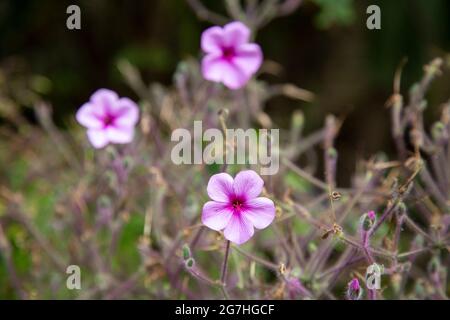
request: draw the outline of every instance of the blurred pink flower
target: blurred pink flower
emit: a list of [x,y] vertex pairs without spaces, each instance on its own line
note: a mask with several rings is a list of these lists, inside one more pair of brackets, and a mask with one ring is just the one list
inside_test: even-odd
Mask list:
[[134,102],[127,98],[119,98],[116,92],[106,89],[99,89],[90,97],[90,101],[81,106],[76,115],[77,121],[82,125],[87,128],[87,136],[92,145],[96,148],[102,148],[109,143],[113,143],[124,144],[132,141],[134,134],[134,129],[139,117],[139,112],[138,107]]
[[370,220],[374,220],[376,217],[376,215],[374,211],[372,210],[373,211],[369,211],[367,214],[367,215]]
[[206,55],[203,59],[202,64],[202,73],[204,78],[211,81],[222,83],[230,89],[238,89],[244,86],[259,68],[262,62],[263,57],[261,49],[259,45],[254,43],[249,43],[250,31],[242,22],[232,22],[223,27],[215,26],[209,28],[202,33],[201,40],[201,46]]
[[264,182],[258,174],[251,170],[238,172],[234,180],[228,173],[220,173],[212,176],[208,182],[207,191],[209,197],[213,200],[206,203],[203,208],[202,219],[203,224],[212,229],[218,231],[224,229],[224,234],[225,238],[237,244],[242,244],[251,238],[254,233],[254,228],[261,229],[266,228],[273,220],[275,216],[275,208],[274,203],[270,199],[263,197],[258,197],[263,188]]

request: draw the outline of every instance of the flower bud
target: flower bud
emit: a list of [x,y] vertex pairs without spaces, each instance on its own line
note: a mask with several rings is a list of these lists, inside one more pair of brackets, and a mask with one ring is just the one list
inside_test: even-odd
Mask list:
[[410,138],[413,144],[413,145],[418,147],[422,146],[424,141],[423,134],[422,132],[417,129],[412,129],[410,132]]
[[113,216],[113,211],[111,199],[107,196],[105,195],[101,195],[97,201],[97,213],[98,211],[97,219],[97,223],[100,225],[104,225],[108,224],[111,220]]
[[125,158],[124,156],[123,162],[123,166],[125,170],[127,170],[133,167],[134,163],[134,161],[132,157],[130,156],[126,156]]
[[420,279],[417,281],[416,282],[414,287],[414,291],[416,295],[419,299],[423,299],[427,294],[426,289],[422,280]]
[[292,127],[300,131],[303,128],[304,124],[304,116],[302,112],[301,111],[297,111],[293,113],[292,120]]
[[308,246],[308,251],[311,253],[313,253],[317,251],[317,247],[316,244],[313,243],[313,242],[309,242],[311,243],[308,243],[307,248]]
[[363,292],[362,286],[361,288],[358,278],[354,278],[348,283],[348,287],[346,295],[348,300],[360,300],[362,296]]
[[179,63],[178,64],[175,71],[175,72],[173,76],[174,81],[178,84],[187,78],[186,77],[186,76],[189,72],[189,65],[185,62],[183,61]]
[[118,185],[118,180],[117,176],[114,171],[110,170],[107,170],[104,174],[110,188],[115,189]]
[[428,267],[428,272],[431,274],[435,274],[439,273],[441,267],[440,260],[438,258],[434,257],[429,263],[427,269]]
[[185,260],[189,260],[187,259],[191,258],[191,254],[189,246],[186,244],[185,244],[182,249],[183,259]]
[[336,149],[332,147],[330,148],[328,148],[327,151],[328,156],[333,159],[337,159],[338,154]]
[[432,132],[432,136],[435,141],[441,142],[446,139],[448,139],[448,135],[446,131],[445,124],[439,121],[434,124],[431,131]]
[[361,216],[360,221],[360,228],[364,231],[369,231],[374,225],[376,221],[376,215],[374,211],[373,210]]
[[98,199],[98,203],[97,201],[98,206],[103,208],[112,206],[111,205],[111,199],[106,195],[101,195]]
[[418,107],[419,111],[423,111],[422,112],[427,108],[428,104],[429,103],[425,100],[423,100],[419,103]]
[[111,145],[108,145],[106,148],[106,153],[109,159],[112,160],[116,159],[118,156],[118,155],[117,151],[115,147]]
[[419,83],[415,83],[410,87],[409,94],[411,96],[417,95],[420,89]]
[[399,216],[401,216],[405,214],[406,214],[407,210],[407,208],[406,204],[402,201],[400,201],[397,206],[397,212]]
[[185,264],[186,268],[190,269],[194,267],[195,263],[195,260],[192,258],[188,258],[185,262]]
[[413,248],[418,249],[423,248],[424,244],[424,240],[423,236],[419,234],[419,235],[416,236],[413,240]]

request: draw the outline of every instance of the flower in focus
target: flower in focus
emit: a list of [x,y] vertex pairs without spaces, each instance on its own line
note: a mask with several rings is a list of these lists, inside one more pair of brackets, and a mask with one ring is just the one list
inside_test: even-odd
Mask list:
[[114,143],[123,144],[131,142],[134,136],[134,127],[138,121],[139,115],[138,107],[134,102],[127,98],[119,98],[116,92],[106,89],[99,89],[91,96],[90,101],[82,105],[77,112],[76,117],[77,121],[82,125],[87,128],[87,136],[92,145],[96,148],[102,148],[109,143]]
[[259,68],[262,62],[263,57],[261,49],[259,45],[254,43],[249,43],[250,31],[242,22],[231,22],[223,27],[215,26],[209,28],[202,33],[201,40],[201,46],[206,55],[203,59],[202,64],[202,73],[204,78],[211,81],[222,83],[230,89],[238,89],[244,86]]
[[264,197],[258,197],[262,191],[264,182],[258,174],[251,170],[245,170],[238,173],[234,179],[228,173],[221,173],[213,175],[208,182],[207,191],[209,197],[213,200],[206,203],[203,208],[202,219],[203,224],[216,231],[223,230],[225,238],[237,244],[242,244],[251,238],[254,233],[254,228],[261,229],[266,228],[273,220],[275,216],[275,207],[273,201]]
[[347,299],[350,300],[358,300],[361,298],[363,291],[363,290],[360,285],[359,281],[357,278],[353,278],[348,284],[347,295]]

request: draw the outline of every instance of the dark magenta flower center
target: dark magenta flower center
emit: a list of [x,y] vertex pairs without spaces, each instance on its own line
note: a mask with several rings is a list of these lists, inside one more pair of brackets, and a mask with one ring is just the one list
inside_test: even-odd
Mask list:
[[114,124],[116,117],[115,115],[108,113],[107,113],[102,120],[103,124],[105,128],[110,126]]
[[232,202],[233,209],[239,211],[241,210],[244,204],[244,202],[242,200],[238,199],[234,199]]
[[234,48],[232,47],[223,47],[222,50],[223,58],[230,60],[235,57],[236,53]]

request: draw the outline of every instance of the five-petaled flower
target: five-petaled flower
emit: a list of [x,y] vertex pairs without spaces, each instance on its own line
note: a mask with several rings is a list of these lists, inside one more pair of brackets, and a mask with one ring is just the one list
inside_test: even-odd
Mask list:
[[87,128],[87,136],[92,145],[96,148],[102,148],[109,143],[114,143],[123,144],[131,142],[134,136],[134,129],[139,117],[139,110],[137,105],[131,100],[127,98],[119,98],[116,92],[106,89],[99,89],[91,96],[90,101],[82,105],[76,114],[76,118],[79,123]]
[[228,173],[221,173],[213,175],[208,182],[207,191],[209,197],[213,200],[206,203],[203,208],[202,219],[203,224],[212,229],[218,231],[224,229],[224,234],[225,238],[236,244],[242,244],[251,238],[254,233],[254,228],[261,229],[266,228],[273,220],[275,216],[275,207],[273,201],[264,197],[258,197],[262,191],[264,182],[258,174],[251,170],[245,170],[238,173],[234,179]]
[[211,81],[222,83],[230,89],[238,89],[244,86],[259,68],[263,59],[262,51],[259,45],[254,43],[249,43],[250,31],[242,22],[231,22],[223,27],[215,26],[209,28],[202,33],[201,40],[201,45],[202,49],[206,54],[202,62],[202,73],[204,78]]

